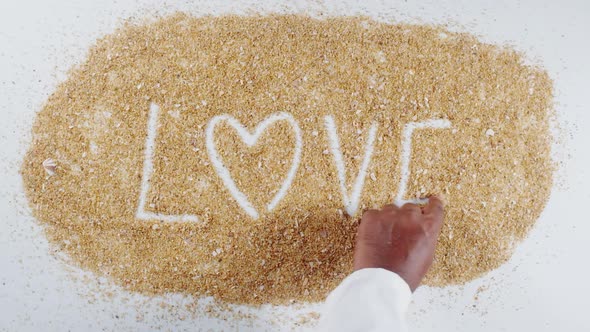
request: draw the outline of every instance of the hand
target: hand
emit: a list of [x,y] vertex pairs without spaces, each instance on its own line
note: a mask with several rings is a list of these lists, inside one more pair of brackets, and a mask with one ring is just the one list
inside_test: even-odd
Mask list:
[[380,210],[369,210],[364,213],[357,233],[354,257],[354,271],[365,268],[383,268],[396,273],[405,280],[413,291],[418,287],[422,279],[432,264],[437,241],[443,221],[444,204],[437,196],[431,196],[426,206],[422,207],[418,205],[408,203],[399,208],[394,205],[386,205]]

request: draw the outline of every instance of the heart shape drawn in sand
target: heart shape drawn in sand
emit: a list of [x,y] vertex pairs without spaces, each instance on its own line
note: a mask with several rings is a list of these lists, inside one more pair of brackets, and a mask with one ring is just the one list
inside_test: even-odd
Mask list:
[[214,132],[216,125],[223,121],[227,121],[238,133],[244,143],[249,147],[254,146],[261,135],[267,127],[278,121],[288,121],[292,128],[295,134],[295,149],[291,167],[279,190],[275,195],[267,206],[268,211],[273,210],[279,202],[285,195],[291,184],[294,178],[299,165],[302,148],[302,137],[300,128],[298,124],[291,114],[283,112],[279,112],[271,115],[257,125],[253,133],[250,133],[238,120],[231,116],[226,114],[216,116],[209,121],[206,130],[206,146],[210,159],[215,170],[231,194],[237,202],[251,218],[257,219],[259,214],[243,192],[238,188],[229,171],[222,161],[218,153],[214,139]]

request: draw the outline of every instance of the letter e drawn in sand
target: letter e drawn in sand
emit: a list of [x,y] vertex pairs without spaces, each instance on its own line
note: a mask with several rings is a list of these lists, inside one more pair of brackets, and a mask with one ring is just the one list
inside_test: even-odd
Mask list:
[[411,153],[411,143],[413,131],[417,129],[445,129],[451,127],[451,121],[444,119],[433,119],[420,122],[410,122],[405,125],[402,134],[401,163],[400,176],[400,180],[394,205],[401,206],[407,202],[421,204],[427,203],[428,199],[420,199],[404,200],[403,198],[406,193],[410,170],[409,168]]
[[295,149],[292,164],[279,190],[275,195],[267,206],[267,211],[272,211],[286,194],[294,178],[300,162],[302,147],[302,137],[300,128],[297,122],[290,113],[280,112],[271,115],[263,121],[257,126],[252,134],[236,119],[229,115],[225,114],[217,116],[211,119],[206,128],[206,145],[209,157],[215,170],[233,197],[242,209],[253,219],[257,219],[259,214],[243,192],[238,188],[229,171],[222,162],[218,153],[214,139],[214,133],[216,125],[224,120],[235,129],[245,144],[249,147],[254,146],[261,135],[267,127],[278,121],[287,121],[291,126],[295,134]]

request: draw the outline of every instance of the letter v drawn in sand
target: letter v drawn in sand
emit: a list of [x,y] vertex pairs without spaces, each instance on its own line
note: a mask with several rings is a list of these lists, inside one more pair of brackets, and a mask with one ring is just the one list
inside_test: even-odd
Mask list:
[[349,195],[346,185],[346,170],[335,123],[332,116],[325,116],[325,126],[329,136],[331,150],[338,173],[342,198],[347,214],[353,216],[357,213],[365,177],[369,166],[373,150],[374,142],[377,129],[377,122],[373,122],[369,130],[368,136],[366,140],[365,151],[362,163],[356,178],[352,187],[352,191]]

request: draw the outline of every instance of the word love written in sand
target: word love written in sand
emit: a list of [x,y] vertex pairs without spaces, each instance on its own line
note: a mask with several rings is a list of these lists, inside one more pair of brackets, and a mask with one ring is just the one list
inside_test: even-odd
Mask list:
[[553,187],[550,124],[553,105],[552,81],[547,72],[508,47],[482,43],[474,36],[425,25],[386,24],[363,17],[332,17],[320,20],[296,15],[192,17],[182,13],[143,23],[129,22],[112,34],[102,37],[49,97],[33,124],[32,141],[21,167],[24,188],[33,216],[45,225],[47,239],[80,266],[132,290],[156,294],[175,292],[214,297],[229,302],[255,304],[321,301],[350,271],[358,217],[363,210],[435,193],[444,194],[447,205],[435,260],[424,283],[433,286],[465,283],[509,260],[514,247],[526,236],[544,208]]
[[[214,139],[216,126],[222,122],[226,122],[235,129],[242,140],[249,148],[257,144],[258,140],[268,127],[279,121],[287,121],[295,134],[294,152],[290,167],[278,191],[272,198],[266,207],[269,212],[273,210],[287,193],[300,165],[303,146],[302,132],[298,123],[291,114],[284,112],[279,112],[271,115],[257,125],[252,132],[242,125],[236,118],[226,114],[215,116],[209,122],[206,129],[206,146],[211,163],[215,171],[221,179],[231,195],[239,205],[250,217],[255,219],[259,217],[259,213],[250,201],[245,193],[239,188],[219,154]],[[378,122],[373,122],[368,131],[361,165],[353,184],[351,193],[346,188],[346,175],[347,171],[344,162],[339,139],[337,126],[332,116],[328,115],[324,118],[326,132],[329,139],[330,150],[337,170],[343,204],[347,213],[352,216],[357,212],[365,178],[372,157],[375,139],[378,132]],[[171,222],[180,221],[198,221],[198,216],[189,214],[173,215],[146,211],[146,203],[150,185],[150,178],[153,172],[154,147],[156,142],[158,127],[159,106],[152,103],[150,107],[145,148],[144,163],[138,208],[135,216],[139,219],[158,219]],[[396,204],[400,205],[407,201],[402,198],[405,196],[410,169],[410,161],[413,130],[419,129],[441,129],[448,128],[452,125],[449,121],[440,118],[421,122],[412,122],[405,125],[402,133],[401,166],[401,180],[397,189]]]

